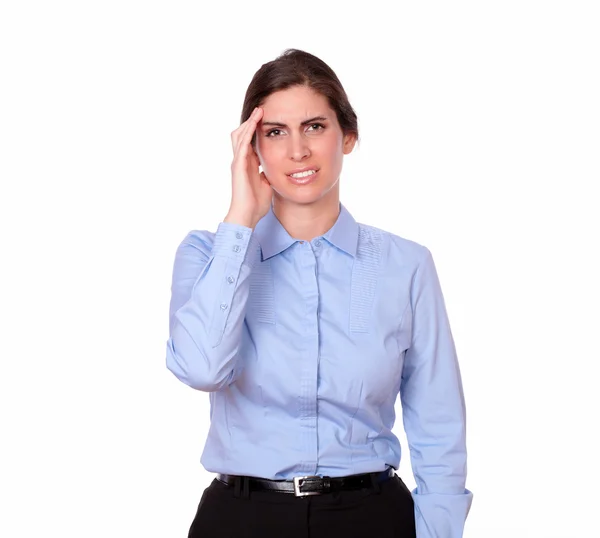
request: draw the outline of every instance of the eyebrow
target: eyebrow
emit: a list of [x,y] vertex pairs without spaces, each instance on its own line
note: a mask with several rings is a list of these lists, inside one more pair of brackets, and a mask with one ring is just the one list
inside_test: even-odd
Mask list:
[[[304,125],[309,124],[315,121],[326,121],[327,119],[326,117],[322,116],[317,116],[312,118],[311,118],[301,122],[301,125]],[[265,121],[261,123],[263,124],[261,125],[267,126],[288,127],[286,124],[278,122],[269,122]]]

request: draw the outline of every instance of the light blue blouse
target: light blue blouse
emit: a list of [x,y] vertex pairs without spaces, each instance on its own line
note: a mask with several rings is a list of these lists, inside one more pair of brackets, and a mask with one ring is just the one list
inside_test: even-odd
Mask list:
[[461,538],[473,495],[465,486],[467,469],[465,402],[456,351],[433,258],[427,247],[374,227],[358,223],[341,203],[338,219],[330,230],[309,242],[291,238],[271,209],[254,229],[222,221],[215,232],[191,231],[178,247],[174,262],[166,361],[168,369],[187,386],[210,393],[210,429],[200,461],[207,471],[281,479],[310,475],[335,477],[383,470],[390,465],[398,470],[402,453],[398,438],[392,433],[397,395],[401,398],[403,424],[409,444],[411,463],[417,487],[412,491],[418,538]]

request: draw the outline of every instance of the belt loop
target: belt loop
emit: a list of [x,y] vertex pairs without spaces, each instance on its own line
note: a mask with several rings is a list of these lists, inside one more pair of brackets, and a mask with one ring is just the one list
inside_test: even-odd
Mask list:
[[242,477],[238,476],[235,476],[234,481],[234,497],[239,499],[240,495],[241,483]]
[[242,476],[243,484],[243,498],[248,499],[250,495],[249,485],[250,479],[248,476],[244,476],[243,478]]
[[381,490],[380,485],[377,479],[379,475],[379,473],[371,473],[370,475],[372,484],[374,491],[375,494],[380,494]]

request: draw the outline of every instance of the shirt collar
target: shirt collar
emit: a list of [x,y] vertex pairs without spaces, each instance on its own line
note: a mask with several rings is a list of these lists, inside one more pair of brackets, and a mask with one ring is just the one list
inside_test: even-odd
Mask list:
[[[258,238],[261,248],[263,261],[282,252],[299,240],[292,238],[274,214],[272,205],[267,213],[257,224],[255,228],[255,232]],[[348,210],[340,202],[340,211],[337,219],[334,224],[322,237],[335,246],[354,257],[356,256],[359,228],[358,224]]]

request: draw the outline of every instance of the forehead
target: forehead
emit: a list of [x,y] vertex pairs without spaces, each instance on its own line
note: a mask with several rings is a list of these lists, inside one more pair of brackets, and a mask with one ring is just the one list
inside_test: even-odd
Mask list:
[[266,121],[283,121],[300,122],[309,117],[321,115],[325,115],[335,121],[335,115],[329,106],[327,99],[322,95],[309,88],[296,86],[270,94],[261,105],[264,111],[263,119]]

